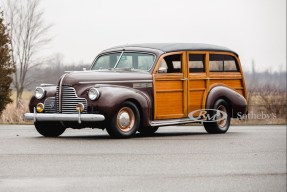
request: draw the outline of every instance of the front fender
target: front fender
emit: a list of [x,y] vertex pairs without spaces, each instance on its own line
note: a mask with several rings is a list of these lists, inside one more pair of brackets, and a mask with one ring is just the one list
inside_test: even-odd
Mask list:
[[32,112],[34,111],[34,107],[39,103],[44,103],[45,100],[49,97],[55,97],[56,93],[57,86],[40,86],[45,90],[45,94],[44,98],[40,99],[40,100],[38,99],[33,95],[30,100],[29,105],[29,111]]
[[99,99],[95,101],[91,101],[91,105],[96,108],[96,110],[103,114],[106,117],[107,121],[111,120],[114,115],[119,109],[121,104],[125,102],[125,101],[129,101],[134,102],[137,106],[140,112],[142,118],[141,122],[143,126],[147,126],[149,125],[149,121],[151,105],[151,101],[148,95],[143,92],[139,90],[133,89],[128,87],[114,86],[110,85],[112,86],[107,86],[99,87],[98,89],[100,92],[100,97]]
[[214,104],[218,99],[222,98],[226,100],[230,105],[231,113],[231,117],[236,118],[240,112],[240,114],[246,114],[247,110],[247,103],[245,98],[234,90],[224,86],[215,86],[217,87],[213,87],[209,92],[206,101],[206,109],[212,109]]

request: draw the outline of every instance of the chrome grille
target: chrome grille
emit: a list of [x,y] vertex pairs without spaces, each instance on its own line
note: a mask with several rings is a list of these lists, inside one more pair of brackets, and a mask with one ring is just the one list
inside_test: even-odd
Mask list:
[[56,105],[55,97],[50,97],[46,99],[44,103],[45,114],[46,113],[56,113],[57,110]]
[[55,102],[56,100],[55,105],[56,111],[58,114],[59,110],[59,87],[58,85],[56,89],[56,93]]
[[[70,113],[68,114],[74,113],[78,113],[76,110],[76,106],[78,103],[82,103],[85,107],[83,112],[81,113],[87,113],[87,102],[85,98],[79,98],[76,94],[76,92],[74,88],[69,86],[64,85],[63,87],[62,85],[62,94],[63,92],[62,99],[62,113]],[[56,100],[60,101],[57,99],[56,99]]]

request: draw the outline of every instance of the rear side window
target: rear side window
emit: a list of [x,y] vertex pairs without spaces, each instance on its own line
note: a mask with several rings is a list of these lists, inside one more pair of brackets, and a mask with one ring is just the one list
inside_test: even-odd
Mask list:
[[229,55],[214,54],[210,54],[209,63],[209,70],[212,72],[238,72],[238,66],[236,61],[234,57]]
[[182,55],[180,54],[174,54],[176,55],[171,55],[164,57],[163,61],[160,66],[160,73],[182,73]]
[[203,54],[190,54],[189,57],[188,66],[189,64],[189,72],[192,73],[205,72],[205,64],[204,66],[205,60],[205,55]]
[[225,55],[224,58],[224,71],[231,72],[238,72],[238,69],[237,64],[233,56],[227,55]]

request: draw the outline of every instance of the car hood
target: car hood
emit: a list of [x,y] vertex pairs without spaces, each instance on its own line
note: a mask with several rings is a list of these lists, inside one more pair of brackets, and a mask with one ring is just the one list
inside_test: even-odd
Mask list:
[[146,72],[123,71],[79,71],[77,72],[70,72],[63,76],[62,83],[67,85],[71,85],[72,86],[76,84],[89,83],[93,84],[96,83],[103,84],[107,83],[109,84],[116,83],[122,81],[127,81],[148,80],[152,80],[152,76],[150,73]]

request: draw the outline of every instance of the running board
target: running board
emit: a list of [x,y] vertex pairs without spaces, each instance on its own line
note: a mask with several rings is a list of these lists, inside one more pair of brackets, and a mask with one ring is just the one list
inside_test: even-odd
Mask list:
[[164,126],[173,125],[180,124],[195,123],[199,123],[191,120],[192,119],[186,118],[182,118],[184,119],[180,119],[164,120],[160,120],[152,121],[150,122],[151,126]]

